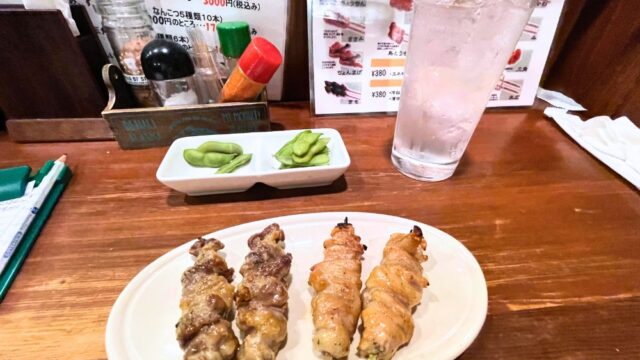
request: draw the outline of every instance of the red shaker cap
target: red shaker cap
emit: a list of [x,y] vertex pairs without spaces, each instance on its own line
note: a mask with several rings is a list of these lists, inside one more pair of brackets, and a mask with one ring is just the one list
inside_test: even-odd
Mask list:
[[256,82],[264,84],[268,83],[271,78],[283,61],[282,56],[277,48],[269,41],[262,37],[256,36],[249,44],[241,56],[238,61],[238,65],[247,77]]

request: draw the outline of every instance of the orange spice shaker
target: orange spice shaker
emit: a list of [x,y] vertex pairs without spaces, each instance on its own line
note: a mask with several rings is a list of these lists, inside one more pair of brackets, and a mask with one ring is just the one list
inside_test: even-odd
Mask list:
[[277,48],[269,41],[257,35],[249,44],[239,59],[237,65],[232,72],[221,91],[220,102],[232,102],[251,101],[255,100],[265,87],[282,62],[282,56]]

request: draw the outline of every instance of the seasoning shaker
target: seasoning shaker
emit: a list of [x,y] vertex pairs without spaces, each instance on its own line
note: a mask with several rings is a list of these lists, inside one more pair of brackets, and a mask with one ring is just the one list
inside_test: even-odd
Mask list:
[[145,75],[149,80],[156,95],[162,106],[193,105],[198,104],[198,98],[196,90],[196,85],[194,77],[195,71],[194,65],[188,51],[180,45],[172,41],[161,39],[155,39],[150,42],[142,49],[141,58],[141,64]]
[[156,99],[143,72],[140,62],[140,55],[143,48],[147,43],[155,38],[151,19],[146,9],[144,0],[98,0],[97,6],[102,18],[102,26],[112,47],[126,81],[131,86],[138,105],[145,107],[159,106]]
[[277,47],[267,40],[257,35],[250,43],[238,61],[237,65],[233,70],[222,90],[220,102],[251,101],[255,100],[264,89],[283,61],[282,56]]
[[224,57],[224,61],[225,65],[222,71],[221,76],[226,80],[236,66],[238,60],[245,50],[251,40],[250,30],[248,23],[240,21],[235,21],[233,22],[225,22],[219,23],[216,27],[216,31],[218,35],[220,46],[220,51]]

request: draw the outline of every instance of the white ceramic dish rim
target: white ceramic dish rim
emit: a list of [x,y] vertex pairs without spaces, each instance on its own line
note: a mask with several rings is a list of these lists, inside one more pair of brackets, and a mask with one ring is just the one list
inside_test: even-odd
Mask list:
[[[260,178],[264,176],[277,175],[285,175],[295,173],[310,173],[325,172],[329,170],[346,169],[350,166],[351,160],[342,136],[338,130],[331,128],[315,128],[313,129],[299,129],[263,132],[256,132],[229,134],[220,134],[202,135],[179,138],[173,141],[164,156],[156,172],[156,178],[163,183],[167,182],[188,180],[195,179],[209,179],[214,180],[217,178],[232,177],[239,178],[256,178],[256,183],[260,182]],[[205,141],[217,140],[222,142],[226,138],[263,136],[263,141],[270,136],[280,136],[286,134],[295,134],[305,130],[310,130],[314,132],[333,133],[332,138],[339,140],[334,146],[334,151],[339,151],[344,159],[342,162],[319,166],[284,169],[276,169],[264,171],[258,171],[242,174],[237,173],[182,176],[178,174],[172,174],[167,170],[168,164],[172,156],[177,152],[174,148],[178,147],[180,142],[184,142],[186,138],[201,138]],[[254,153],[253,161],[259,161]],[[274,154],[263,154],[260,156],[271,156]]]

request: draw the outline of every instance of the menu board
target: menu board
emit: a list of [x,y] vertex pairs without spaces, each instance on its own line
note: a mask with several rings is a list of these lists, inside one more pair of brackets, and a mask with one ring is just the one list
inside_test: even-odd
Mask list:
[[491,95],[488,107],[525,106],[529,106],[533,104],[559,20],[565,0],[538,0],[535,8],[530,19],[526,25],[506,68]]
[[[315,114],[332,114],[396,112],[398,108],[412,18],[412,0],[310,0],[310,56],[312,64],[311,89]],[[512,55],[506,68],[491,95],[488,106],[532,106],[565,0],[538,0],[537,5]]]
[[312,89],[316,114],[359,113],[397,111],[408,42],[408,35],[412,18],[412,0],[312,0],[307,10],[311,12],[310,56],[313,62]]
[[[285,56],[286,27],[288,8],[288,1],[251,0],[252,1],[236,0],[145,0],[146,7],[152,20],[154,30],[158,38],[171,39],[190,50],[191,46],[185,30],[190,27],[199,27],[205,32],[207,41],[211,47],[217,47],[217,35],[215,31],[217,24],[224,21],[244,21],[250,24],[252,35],[259,35],[269,39]],[[102,28],[101,20],[95,0],[73,0],[71,4],[80,4],[85,6],[106,52],[112,63],[117,64],[115,57],[107,38]],[[283,79],[283,70],[281,66],[268,85],[267,90],[269,99],[277,100],[281,98]]]

